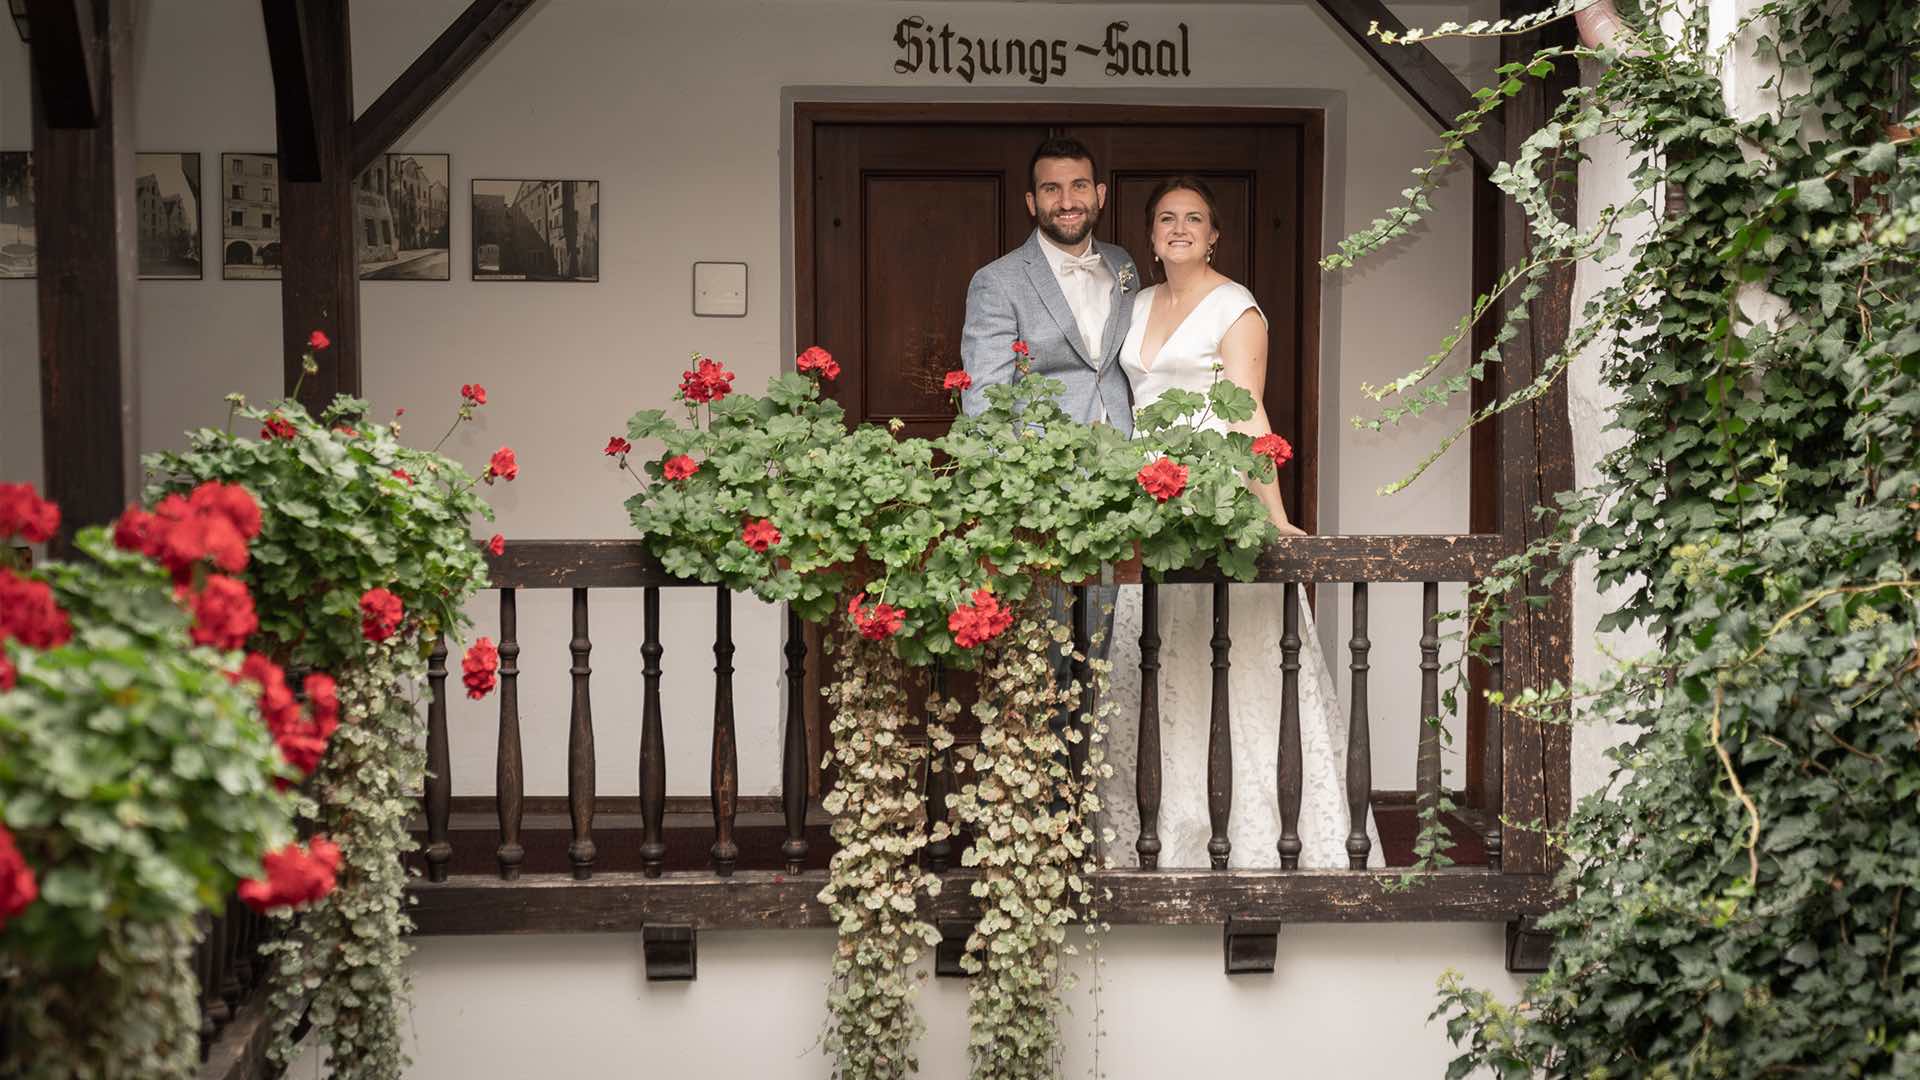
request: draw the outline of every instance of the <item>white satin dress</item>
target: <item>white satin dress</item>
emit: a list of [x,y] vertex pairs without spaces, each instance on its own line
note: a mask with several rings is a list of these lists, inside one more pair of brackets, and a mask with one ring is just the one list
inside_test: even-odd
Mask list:
[[[1278,867],[1281,826],[1277,775],[1282,701],[1283,583],[1230,585],[1230,714],[1233,759],[1229,867]],[[1208,867],[1211,830],[1206,783],[1212,691],[1212,587],[1168,584],[1159,587],[1161,798],[1158,820],[1161,867]],[[1344,777],[1348,726],[1306,604],[1299,605],[1299,707],[1302,762],[1302,796],[1297,829],[1302,845],[1299,867],[1347,868],[1349,815]],[[1172,333],[1149,367],[1143,364],[1142,341],[1158,285],[1143,290],[1135,297],[1131,328],[1118,357],[1131,383],[1135,410],[1149,405],[1170,388],[1205,394],[1215,379],[1222,341],[1229,328],[1250,308],[1265,319],[1252,294],[1240,284],[1226,281],[1209,294]],[[1119,589],[1110,654],[1113,666],[1110,696],[1120,706],[1107,735],[1106,754],[1115,774],[1100,789],[1107,825],[1115,831],[1107,852],[1111,866],[1138,866],[1135,842],[1140,830],[1135,788],[1140,677],[1141,589],[1132,586]],[[1369,810],[1370,866],[1385,865],[1378,834]],[[1210,416],[1206,426],[1225,431],[1225,422]]]

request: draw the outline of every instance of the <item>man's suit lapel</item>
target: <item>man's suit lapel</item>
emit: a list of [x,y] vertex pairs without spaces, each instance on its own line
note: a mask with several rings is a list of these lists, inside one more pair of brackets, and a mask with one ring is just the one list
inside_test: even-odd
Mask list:
[[1097,371],[1099,366],[1090,356],[1087,348],[1080,335],[1077,322],[1049,262],[1039,246],[1042,242],[1037,231],[1031,235],[1027,244],[1027,273],[1045,307],[1062,330],[1068,342],[1082,361]]
[[1102,369],[1117,356],[1125,335],[1117,333],[1122,317],[1123,305],[1131,305],[1134,294],[1127,279],[1124,266],[1113,257],[1119,249],[1112,246],[1096,243],[1104,262],[1116,281],[1110,291],[1109,312],[1102,336],[1103,354],[1100,365]]

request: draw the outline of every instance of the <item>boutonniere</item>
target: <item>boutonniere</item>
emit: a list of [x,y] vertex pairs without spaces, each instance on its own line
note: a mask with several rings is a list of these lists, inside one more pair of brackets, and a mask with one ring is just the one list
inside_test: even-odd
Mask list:
[[1130,291],[1135,283],[1136,271],[1133,265],[1121,267],[1118,274],[1118,284],[1123,292]]

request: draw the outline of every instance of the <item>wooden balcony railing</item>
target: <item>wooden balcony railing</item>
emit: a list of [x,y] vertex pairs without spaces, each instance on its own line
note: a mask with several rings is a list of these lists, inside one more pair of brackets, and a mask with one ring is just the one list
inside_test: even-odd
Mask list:
[[[824,882],[825,817],[807,797],[811,753],[805,728],[807,639],[798,620],[788,615],[781,798],[745,800],[753,823],[743,846],[737,757],[731,593],[668,576],[638,541],[517,541],[492,560],[492,582],[499,591],[499,670],[495,830],[476,824],[483,807],[465,799],[456,831],[445,692],[446,650],[436,649],[431,666],[423,877],[413,885],[417,931],[427,934],[831,926],[815,896]],[[1414,888],[1395,888],[1405,869],[1366,869],[1369,841],[1362,826],[1349,838],[1350,869],[1240,869],[1217,857],[1211,869],[1158,868],[1151,826],[1159,805],[1158,586],[1144,584],[1138,795],[1143,834],[1117,839],[1142,854],[1142,867],[1101,871],[1101,884],[1112,892],[1102,916],[1117,924],[1270,923],[1288,921],[1525,920],[1551,907],[1553,895],[1544,845],[1529,839],[1524,863],[1515,866],[1503,821],[1536,822],[1553,786],[1566,784],[1565,743],[1545,738],[1540,726],[1488,707],[1466,740],[1476,782],[1447,820],[1466,864],[1423,872]],[[1414,792],[1375,791],[1368,690],[1375,669],[1418,672],[1421,716],[1439,713],[1440,586],[1483,580],[1510,548],[1496,535],[1300,537],[1274,546],[1259,561],[1258,581],[1285,583],[1290,594],[1316,583],[1350,583],[1351,611],[1348,782],[1354,821],[1371,805],[1380,819],[1406,821],[1442,788],[1440,731],[1430,723],[1418,724]],[[528,846],[519,688],[517,606],[521,591],[569,589],[572,621],[564,863]],[[661,589],[705,588],[715,594],[712,647],[715,686],[705,812],[695,824],[691,799],[667,797],[662,677]],[[592,593],[608,589],[642,589],[641,700],[601,703],[600,715],[640,724],[637,799],[597,799],[589,614]],[[1369,585],[1417,582],[1423,591],[1418,656],[1379,657],[1368,637]],[[1297,627],[1284,626],[1280,794],[1284,832],[1293,835],[1301,797]],[[951,846],[928,849],[929,868],[951,878],[927,914],[943,924],[971,921],[974,903]],[[1231,705],[1222,673],[1212,700],[1211,754],[1226,754]],[[1223,614],[1235,587],[1207,568],[1170,575],[1170,582],[1213,583],[1217,612]],[[1219,791],[1208,796],[1216,835],[1224,836],[1235,806]],[[558,839],[559,803],[536,796],[533,816]],[[1231,662],[1231,643],[1218,634],[1213,644],[1216,672]],[[1503,676],[1497,647],[1481,679],[1497,689]],[[483,837],[493,840],[490,864],[472,846]],[[778,846],[765,833],[778,820]],[[604,817],[613,831],[595,834]]]

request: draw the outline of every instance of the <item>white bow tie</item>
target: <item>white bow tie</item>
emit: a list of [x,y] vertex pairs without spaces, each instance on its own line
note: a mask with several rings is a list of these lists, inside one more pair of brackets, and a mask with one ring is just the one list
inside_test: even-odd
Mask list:
[[1101,264],[1101,259],[1097,252],[1091,252],[1083,256],[1063,256],[1061,263],[1061,274],[1070,275],[1076,273],[1085,273],[1091,275]]

